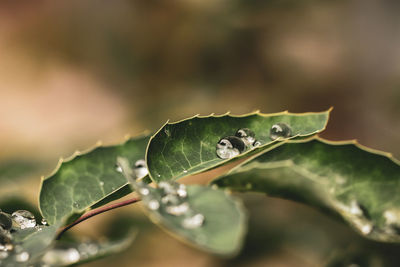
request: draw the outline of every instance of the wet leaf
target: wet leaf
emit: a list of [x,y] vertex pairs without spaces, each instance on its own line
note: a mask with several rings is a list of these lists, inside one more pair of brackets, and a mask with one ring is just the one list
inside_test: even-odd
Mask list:
[[[273,143],[279,142],[280,139],[275,140],[275,135],[271,139],[270,132],[272,126],[279,123],[284,123],[290,127],[291,138],[307,136],[317,133],[324,130],[328,119],[330,110],[325,112],[296,114],[286,112],[274,114],[265,114],[257,113],[241,116],[235,116],[227,115],[202,117],[198,116],[174,123],[167,123],[151,138],[146,156],[149,169],[150,177],[155,182],[179,179],[179,178],[208,170],[219,166],[231,160],[232,158],[222,158],[218,157],[216,151],[216,146],[220,139],[226,137],[235,135],[239,129],[250,129],[255,135],[255,141],[261,142],[258,144],[254,143],[255,147],[249,147],[241,154],[233,158],[236,159],[259,152]],[[240,143],[236,137],[229,141]],[[243,149],[241,143],[239,149]]]
[[216,185],[242,191],[262,192],[272,196],[276,196],[299,201],[315,206],[340,216],[363,236],[379,241],[400,242],[400,201],[399,188],[400,167],[398,161],[394,160],[391,155],[365,148],[354,142],[329,142],[315,137],[308,140],[290,141],[277,147],[273,150],[262,153],[248,160],[236,167],[228,174],[214,181]]
[[102,200],[102,205],[107,203],[104,199],[111,201],[115,199],[112,195],[116,193],[119,197],[130,192],[129,187],[127,191],[127,181],[116,168],[116,160],[119,155],[127,158],[134,163],[138,160],[144,158],[146,147],[149,139],[148,135],[131,139],[120,145],[104,147],[98,147],[87,153],[77,153],[71,160],[62,161],[56,171],[51,175],[43,180],[40,194],[39,203],[42,214],[47,220],[51,224],[61,221],[82,213]]

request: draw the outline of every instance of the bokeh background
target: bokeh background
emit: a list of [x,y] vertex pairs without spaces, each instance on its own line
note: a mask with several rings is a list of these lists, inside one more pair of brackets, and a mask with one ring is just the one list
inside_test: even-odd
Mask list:
[[[294,112],[321,111],[334,107],[328,128],[322,136],[333,140],[358,139],[362,144],[400,156],[400,18],[400,1],[356,0],[351,1],[281,0],[176,0],[52,1],[2,0],[0,4],[0,177],[4,178],[0,187],[1,197],[19,194],[36,204],[41,175],[47,175],[54,169],[59,157],[67,157],[75,151],[92,147],[99,139],[108,144],[121,142],[125,134],[136,135],[146,130],[155,131],[168,119],[174,121],[197,114],[224,113],[229,110],[236,115],[258,110],[266,113],[287,110]],[[77,230],[96,236],[103,230],[103,222],[109,217],[131,214],[143,230],[129,251],[86,266],[184,266],[188,264],[192,266],[321,266],[344,249],[357,251],[360,246],[374,252],[379,251],[376,244],[363,241],[351,229],[303,205],[256,195],[242,195],[250,212],[250,231],[242,253],[232,260],[220,259],[184,245],[154,227],[148,226],[138,207],[126,208],[82,224]],[[373,260],[373,267],[381,264],[378,254]],[[21,172],[21,163],[28,172]]]

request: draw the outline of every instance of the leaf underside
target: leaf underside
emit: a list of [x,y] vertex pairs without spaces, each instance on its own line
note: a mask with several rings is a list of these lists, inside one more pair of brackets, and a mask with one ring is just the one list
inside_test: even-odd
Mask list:
[[[63,162],[55,172],[43,181],[40,193],[39,204],[43,216],[51,224],[67,219],[74,215],[83,213],[83,212],[101,201],[102,205],[107,203],[132,191],[127,186],[127,181],[121,173],[116,170],[116,160],[119,156],[124,157],[134,163],[140,159],[144,159],[146,147],[149,139],[148,135],[131,139],[120,145],[104,147],[98,147],[88,153],[80,154],[68,161]],[[117,194],[117,197],[112,197],[112,194]]]
[[[274,141],[270,138],[270,130],[273,125],[277,123],[284,123],[290,126],[292,133],[292,138],[311,135],[324,130],[328,119],[330,110],[319,113],[313,113],[295,114],[286,112],[268,115],[258,113],[242,116],[234,116],[226,115],[218,116],[198,117],[198,116],[175,123],[167,123],[151,138],[146,156],[150,177],[155,182],[178,179],[182,177],[194,174],[218,167],[231,160],[238,159],[259,152],[274,143],[280,142],[278,140]],[[242,128],[248,128],[254,132],[256,140],[261,141],[261,146],[253,149],[249,149],[240,155],[232,159],[222,159],[217,156],[216,151],[216,144],[222,138],[235,135],[236,131]]]
[[[242,244],[243,238],[247,228],[247,220],[245,211],[243,209],[241,202],[233,198],[221,190],[215,190],[209,187],[195,185],[187,186],[187,201],[193,210],[203,215],[205,219],[203,225],[194,229],[187,229],[181,225],[183,219],[179,216],[174,216],[167,213],[162,206],[156,211],[148,210],[151,219],[174,236],[199,248],[212,253],[229,256],[237,253]],[[157,188],[150,191],[156,199],[159,198]]]
[[241,191],[247,191],[262,192],[272,196],[276,196],[299,201],[334,213],[339,215],[362,235],[374,240],[390,242],[400,242],[400,197],[398,193],[400,189],[400,165],[388,155],[364,148],[353,142],[342,143],[325,141],[319,138],[315,137],[301,141],[290,141],[270,151],[257,156],[236,167],[227,175],[216,179],[213,183],[219,186]]

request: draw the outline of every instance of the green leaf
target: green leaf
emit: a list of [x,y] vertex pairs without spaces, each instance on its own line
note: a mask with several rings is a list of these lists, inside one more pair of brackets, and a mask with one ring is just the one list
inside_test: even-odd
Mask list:
[[146,156],[150,177],[155,182],[171,180],[175,180],[185,176],[205,171],[219,166],[231,160],[219,158],[216,153],[216,145],[221,138],[234,135],[238,129],[244,128],[248,128],[254,132],[256,140],[260,141],[261,145],[253,149],[249,149],[233,159],[241,158],[261,151],[273,143],[279,142],[279,140],[273,141],[270,137],[270,130],[273,125],[277,123],[284,123],[290,126],[292,134],[291,138],[306,136],[314,134],[324,130],[329,116],[330,110],[325,112],[296,114],[286,112],[274,114],[262,114],[257,112],[249,115],[237,116],[227,115],[202,117],[198,116],[174,123],[167,123],[151,138]]
[[394,160],[390,154],[379,152],[360,146],[355,141],[343,142],[329,142],[316,137],[307,140],[290,141],[272,150],[253,157],[235,168],[228,174],[212,182],[220,187],[228,187],[234,190],[262,192],[271,195],[299,201],[324,209],[342,217],[344,221],[351,225],[362,235],[374,240],[392,242],[400,242],[400,196],[398,192],[400,188],[400,167],[398,161]]
[[149,212],[149,216],[155,223],[165,227],[171,233],[175,236],[189,242],[202,249],[216,254],[227,255],[231,255],[237,253],[241,246],[247,223],[246,215],[241,202],[233,198],[225,192],[208,187],[195,185],[186,186],[172,181],[159,183],[157,188],[150,187],[146,182],[134,179],[133,171],[129,162],[126,158],[118,157],[118,164],[121,168],[122,172],[129,181],[131,186],[139,193]]
[[72,159],[60,162],[59,166],[52,175],[43,180],[39,200],[40,209],[43,215],[50,224],[67,219],[74,215],[82,213],[94,205],[101,201],[106,205],[105,198],[109,201],[115,199],[111,196],[116,193],[120,198],[122,195],[120,191],[124,194],[131,192],[126,189],[127,181],[121,173],[116,170],[116,159],[120,156],[128,158],[133,163],[140,159],[144,159],[145,151],[149,138],[148,136],[141,136],[129,140],[122,144],[114,146],[102,147],[98,147],[86,153],[76,153]]
[[37,174],[39,171],[43,169],[44,164],[41,162],[31,160],[19,159],[9,160],[4,162],[0,162],[0,180],[2,183],[7,182],[13,182],[18,181],[24,178],[32,177],[33,174]]

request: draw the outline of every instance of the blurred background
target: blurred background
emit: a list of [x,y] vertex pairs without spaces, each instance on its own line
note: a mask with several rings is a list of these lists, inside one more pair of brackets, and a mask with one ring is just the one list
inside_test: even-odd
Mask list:
[[[384,1],[370,0],[337,1],[295,0],[175,0],[53,1],[1,0],[0,5],[0,161],[1,197],[19,194],[36,204],[41,175],[47,175],[54,169],[59,157],[67,157],[75,151],[91,147],[100,139],[106,144],[119,143],[125,134],[136,135],[147,129],[155,132],[168,118],[173,121],[197,114],[224,113],[244,114],[258,109],[265,113],[287,110],[294,112],[321,111],[334,107],[327,130],[321,136],[334,140],[357,138],[362,144],[400,156],[400,22],[400,2],[393,0]],[[242,253],[232,260],[221,259],[198,251],[174,240],[155,227],[146,226],[129,251],[88,266],[183,266],[189,263],[193,266],[321,266],[340,249],[357,249],[361,246],[377,251],[374,244],[361,240],[351,229],[303,205],[256,195],[242,195],[251,212],[250,231]],[[100,231],[104,216],[77,227],[95,236]],[[116,215],[132,211],[138,223],[145,220],[136,206],[111,213]]]

